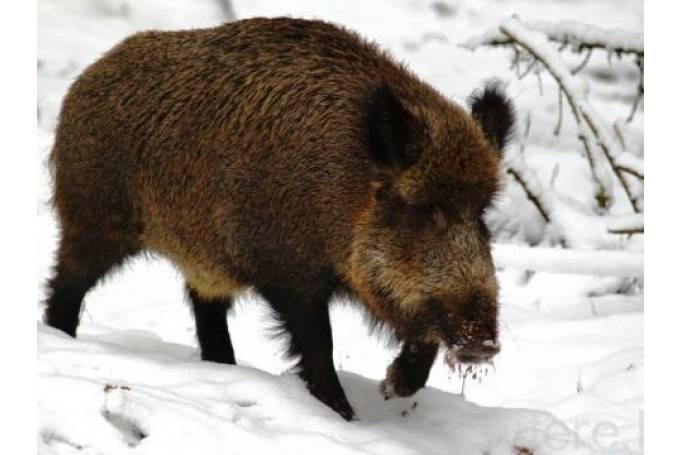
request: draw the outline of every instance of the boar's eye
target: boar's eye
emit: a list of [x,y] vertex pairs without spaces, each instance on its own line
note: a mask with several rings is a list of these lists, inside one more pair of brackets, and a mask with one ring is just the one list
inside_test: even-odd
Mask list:
[[442,210],[436,206],[428,204],[423,204],[421,205],[408,205],[407,215],[410,219],[410,223],[416,230],[441,230],[445,228],[447,224],[446,218]]
[[423,203],[413,204],[406,201],[395,191],[387,188],[381,188],[376,191],[375,197],[379,204],[379,210],[381,221],[395,229],[408,231],[415,234],[428,230],[441,230],[445,228],[447,224],[447,219],[442,209],[432,204]]
[[436,228],[440,230],[446,228],[447,224],[447,220],[445,215],[441,208],[435,206],[432,210],[431,215],[432,220]]

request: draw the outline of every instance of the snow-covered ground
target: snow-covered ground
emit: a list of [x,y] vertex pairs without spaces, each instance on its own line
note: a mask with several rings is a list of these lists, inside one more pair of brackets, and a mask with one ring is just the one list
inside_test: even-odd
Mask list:
[[[178,274],[166,261],[139,259],[88,294],[77,341],[38,322],[39,414],[39,448],[41,453],[258,453],[259,449],[281,453],[355,453],[512,454],[524,446],[536,453],[642,453],[643,416],[643,297],[640,278],[601,276],[597,263],[581,270],[572,264],[568,274],[506,268],[499,270],[503,348],[493,370],[479,382],[450,375],[442,361],[437,360],[427,387],[411,399],[382,400],[377,386],[396,351],[368,332],[359,313],[339,301],[333,312],[336,367],[361,422],[347,423],[310,397],[282,357],[281,340],[271,338],[266,305],[255,296],[244,296],[229,319],[239,367],[199,362],[192,321]],[[607,220],[582,217],[578,208],[589,205],[593,185],[571,120],[566,113],[561,135],[553,136],[558,98],[554,83],[544,75],[541,93],[534,76],[519,81],[510,66],[510,51],[486,49],[469,52],[458,45],[516,13],[523,19],[549,21],[570,19],[605,27],[642,31],[643,11],[642,1],[556,1],[522,0],[428,1],[424,0],[336,1],[331,2],[239,0],[233,3],[237,17],[286,15],[321,18],[341,23],[380,43],[444,93],[460,101],[485,80],[496,76],[506,81],[523,120],[531,112],[531,131],[526,143],[526,161],[558,196],[570,248],[623,250],[629,270],[635,270],[634,254],[642,253],[642,240],[604,234]],[[223,11],[216,0],[92,0],[76,2],[38,0],[38,152],[43,164],[50,148],[60,102],[70,82],[86,66],[123,37],[138,30],[198,27],[221,23]],[[591,102],[603,117],[613,120],[628,116],[637,83],[634,64],[613,59],[620,71],[611,71],[605,56],[594,55],[583,74],[588,80]],[[549,238],[537,212],[510,181],[494,215],[499,241],[527,247]],[[52,264],[58,226],[49,207],[49,174],[44,166],[39,188],[38,284],[42,287]],[[624,134],[629,149],[640,156],[643,114],[639,112]],[[626,203],[616,202],[612,214],[625,214]],[[516,250],[501,248],[510,264]],[[581,57],[564,55],[575,66]]]

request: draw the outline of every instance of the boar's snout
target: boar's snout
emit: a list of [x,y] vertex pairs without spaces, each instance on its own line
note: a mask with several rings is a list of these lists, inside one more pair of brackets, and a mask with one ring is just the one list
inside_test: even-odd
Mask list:
[[474,294],[463,304],[450,303],[445,333],[442,340],[448,349],[447,360],[459,363],[467,363],[471,364],[489,362],[500,350],[500,344],[498,340],[498,325],[497,320],[498,312],[496,299],[484,298]]

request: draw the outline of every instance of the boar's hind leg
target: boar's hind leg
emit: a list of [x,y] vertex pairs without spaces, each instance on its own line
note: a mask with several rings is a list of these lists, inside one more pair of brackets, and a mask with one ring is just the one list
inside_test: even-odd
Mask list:
[[269,289],[260,291],[276,312],[283,327],[290,335],[290,344],[288,350],[290,356],[299,356],[299,375],[305,382],[311,394],[338,413],[346,420],[351,420],[355,418],[354,412],[347,399],[340,383],[333,364],[333,346],[328,304],[330,299],[330,292],[322,295],[313,297]]
[[226,364],[235,364],[235,360],[233,348],[228,330],[227,319],[227,312],[231,305],[231,298],[213,299],[205,299],[198,295],[194,290],[187,286],[188,293],[191,303],[195,319],[197,335],[200,347],[200,351],[202,360]]
[[395,396],[402,397],[410,396],[424,386],[429,376],[430,371],[438,350],[438,344],[429,344],[422,342],[406,341],[403,345],[400,353],[390,366],[388,367],[386,379],[381,383],[381,391],[386,400]]
[[77,329],[82,301],[86,293],[109,271],[120,264],[128,257],[139,251],[132,243],[117,237],[95,235],[90,230],[76,230],[64,225],[57,257],[57,263],[54,276],[48,283],[48,298],[46,302],[45,322],[49,325],[61,330],[74,337]]

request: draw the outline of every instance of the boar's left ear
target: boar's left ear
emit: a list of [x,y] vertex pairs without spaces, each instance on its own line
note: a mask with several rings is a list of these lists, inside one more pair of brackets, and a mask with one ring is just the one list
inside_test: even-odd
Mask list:
[[370,156],[373,161],[380,166],[401,170],[405,169],[414,164],[418,157],[410,145],[418,129],[418,121],[404,106],[401,101],[387,85],[381,85],[370,93],[368,103],[367,121],[368,133],[368,143]]
[[485,86],[483,91],[477,90],[472,93],[468,99],[471,110],[471,115],[479,124],[487,140],[501,152],[509,141],[514,129],[515,121],[515,113],[513,105],[501,87],[499,81],[494,81],[489,83]]

